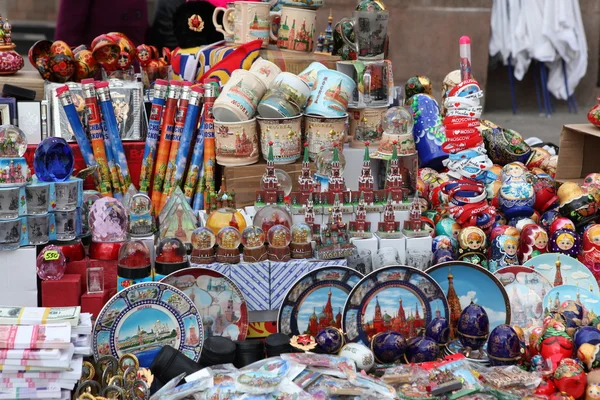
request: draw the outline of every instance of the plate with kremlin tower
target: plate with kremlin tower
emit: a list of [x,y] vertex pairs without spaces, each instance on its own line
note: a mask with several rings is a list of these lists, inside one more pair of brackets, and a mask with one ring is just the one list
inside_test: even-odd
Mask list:
[[557,253],[545,253],[532,258],[525,263],[524,265],[532,268],[542,274],[554,287],[564,285],[573,285],[593,292],[596,296],[600,296],[600,291],[598,283],[588,268],[578,260],[569,256]]
[[342,311],[348,295],[352,289],[364,276],[357,271],[348,267],[336,266],[331,266],[313,270],[298,280],[289,290],[279,310],[278,323],[278,332],[290,335],[310,334],[315,337],[319,331],[328,326],[341,328]]
[[216,271],[205,268],[193,267],[177,271],[163,278],[161,282],[171,285],[182,291],[194,302],[202,319],[205,337],[214,336],[223,336],[233,340],[244,340],[247,335],[249,322],[247,305],[243,294],[231,279]]
[[197,362],[200,358],[204,337],[202,321],[193,302],[183,292],[172,286],[158,282],[145,282],[128,287],[116,294],[104,307],[99,314],[94,327],[93,338],[94,357],[96,360],[105,355],[112,355],[118,359],[125,354],[133,354],[139,359],[140,367],[149,368],[156,356],[165,345],[169,345]]
[[425,328],[434,317],[446,317],[449,313],[449,307],[441,287],[429,276],[416,268],[403,266],[389,266],[372,272],[366,276],[353,288],[344,307],[342,322],[347,341],[369,345],[371,338],[378,333],[388,331],[396,331],[401,333],[408,339],[417,335],[420,330]]
[[424,271],[429,275],[439,284],[447,299],[450,309],[450,338],[455,338],[456,327],[462,310],[472,302],[477,304],[484,308],[488,316],[490,333],[498,325],[511,323],[511,310],[509,298],[503,284],[490,272],[481,266],[466,262],[451,261],[438,264]]

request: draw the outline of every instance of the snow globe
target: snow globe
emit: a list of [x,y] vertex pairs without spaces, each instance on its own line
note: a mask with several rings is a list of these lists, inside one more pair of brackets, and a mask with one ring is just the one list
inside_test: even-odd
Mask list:
[[[122,244],[127,238],[127,229],[128,221],[127,212],[124,206],[117,200],[111,197],[104,197],[95,201],[90,208],[88,222],[92,237],[92,241],[89,248],[90,259],[110,259],[115,260],[118,256],[118,252]],[[57,225],[60,223],[57,218]],[[57,227],[57,236],[59,231]]]
[[286,262],[290,260],[291,253],[289,247],[292,238],[290,229],[283,225],[275,225],[269,229],[267,235],[269,246],[268,250],[269,256],[269,260],[279,262]]
[[[89,215],[89,212],[93,204],[102,197],[101,193],[95,190],[86,190],[83,192],[82,215]],[[89,222],[88,218],[82,218],[82,236],[85,237],[89,236],[91,233],[89,227]]]
[[131,240],[122,245],[119,252],[117,266],[117,291],[120,291],[134,284],[145,282],[152,281],[152,271],[150,251],[145,243],[140,240]]
[[152,213],[152,201],[148,195],[141,193],[132,195],[127,205],[129,218],[128,233],[132,236],[145,236],[152,235],[155,230],[155,225]]
[[264,244],[266,239],[264,231],[260,228],[256,226],[250,226],[243,230],[241,237],[241,241],[244,247],[243,252],[245,262],[254,262],[265,261],[267,258],[267,251]]
[[239,230],[231,226],[225,226],[217,234],[217,241],[218,247],[216,253],[216,262],[233,263],[240,263],[240,257],[239,246],[241,242],[241,236]]
[[65,139],[57,137],[48,137],[39,143],[34,154],[34,168],[38,180],[45,182],[61,182],[68,181],[71,177],[74,167],[74,157],[71,148],[68,144]]
[[198,264],[209,264],[214,262],[214,246],[216,242],[216,237],[213,231],[206,227],[199,227],[193,231],[191,238],[192,250],[190,258],[191,263]]
[[31,182],[30,171],[26,160],[23,156],[27,148],[27,140],[24,132],[16,126],[10,125],[2,125],[0,128],[0,187],[11,187],[24,186]]
[[40,253],[37,258],[36,264],[38,277],[43,280],[60,280],[64,275],[66,268],[66,259],[60,248],[55,245],[47,245]]
[[316,158],[315,163],[316,173],[315,171],[314,179],[317,183],[317,187],[320,187],[320,191],[324,192],[328,191],[329,179],[332,173],[332,164],[334,161],[339,162],[340,169],[339,172],[342,176],[346,165],[345,157],[335,146],[323,150],[319,152]]
[[290,247],[291,253],[291,257],[295,259],[303,259],[312,257],[312,253],[313,255],[311,240],[312,242],[312,231],[311,226],[304,222],[300,222],[293,225],[291,229],[291,242]]
[[283,225],[289,229],[292,225],[292,216],[285,207],[274,205],[270,205],[262,208],[255,214],[253,221],[253,225],[261,228],[263,232],[268,232],[270,228],[276,225]]
[[208,217],[206,223],[206,227],[210,228],[216,236],[223,227],[231,226],[238,229],[243,231],[247,227],[246,222],[244,216],[237,210],[233,208],[221,208],[212,212]]
[[[281,169],[274,169],[274,173],[277,179],[278,185],[278,189],[283,191],[286,198],[291,193],[293,186],[293,182],[291,176],[285,171]],[[261,178],[261,189],[266,191],[265,183]]]
[[173,237],[170,237],[161,239],[156,249],[155,264],[155,281],[157,281],[172,273],[190,266],[187,257],[187,252],[186,247],[180,239]]
[[387,159],[391,157],[395,146],[399,155],[415,154],[415,144],[412,132],[413,130],[414,120],[412,115],[405,107],[390,107],[383,116],[382,123],[384,129],[377,152],[371,156],[373,157]]

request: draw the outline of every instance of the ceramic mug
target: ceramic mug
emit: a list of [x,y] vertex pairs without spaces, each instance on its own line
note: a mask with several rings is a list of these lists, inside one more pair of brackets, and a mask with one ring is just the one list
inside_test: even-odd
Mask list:
[[253,164],[258,162],[259,156],[258,134],[256,128],[256,119],[252,119],[248,121],[228,123],[214,120],[215,136],[215,151],[217,164],[225,166],[241,166]]
[[356,51],[359,60],[379,60],[384,59],[385,45],[387,37],[387,31],[389,16],[389,11],[368,12],[360,11],[355,11],[352,18],[343,18],[340,23],[347,23],[353,25],[355,40],[355,44],[348,38],[343,30],[341,32],[341,37],[346,44]]
[[314,160],[319,152],[325,149],[333,147],[337,143],[341,151],[345,138],[345,132],[347,117],[347,113],[340,117],[325,117],[306,115],[304,123],[310,158]]
[[369,141],[371,146],[378,146],[383,133],[382,119],[388,109],[387,105],[382,107],[358,109],[349,109],[349,130],[348,135],[351,139],[350,146],[353,148],[365,148],[365,141]]
[[236,122],[247,121],[254,117],[259,100],[263,97],[266,91],[266,87],[260,79],[248,71],[242,69],[238,69],[233,72],[230,78],[215,102],[213,108],[213,114],[216,120],[223,122]]
[[310,96],[305,113],[307,114],[318,115],[326,117],[338,117],[345,116],[349,101],[356,86],[355,82],[348,76],[340,72],[328,69],[319,72],[317,82]]
[[[270,17],[270,7],[269,3],[259,2],[236,1],[233,8],[229,8],[225,9],[220,7],[216,8],[213,15],[213,22],[217,30],[225,35],[233,35],[235,44],[244,44],[254,40],[263,40],[262,47],[266,47],[269,43],[271,26]],[[228,23],[220,26],[216,23],[217,17],[220,12],[224,12],[223,21],[229,21],[233,13],[234,26],[233,31]]]
[[281,49],[292,50],[304,52],[312,52],[316,35],[316,20],[317,12],[314,10],[290,7],[282,7],[281,14],[281,23],[276,37],[271,30],[270,34],[273,40],[277,40],[277,47]]
[[262,157],[267,160],[269,149],[269,142],[273,142],[273,152],[274,164],[289,164],[294,162],[300,158],[302,153],[302,132],[301,128],[302,122],[302,115],[289,118],[267,118],[257,117],[260,130]]
[[302,80],[312,89],[317,82],[317,78],[318,74],[321,70],[327,70],[328,68],[320,62],[313,62],[297,76]]
[[252,65],[249,71],[259,78],[265,85],[269,89],[271,85],[276,78],[282,71],[278,66],[271,62],[261,58],[258,58]]
[[275,79],[272,85],[260,102],[257,109],[261,117],[266,118],[285,118],[297,116],[302,112],[310,94],[310,89],[307,84],[294,74],[287,72],[281,72]]
[[213,14],[213,23],[216,31],[222,33],[227,44],[235,43],[234,33],[235,27],[235,15],[232,11],[226,16],[224,13],[223,20],[223,25],[219,25],[217,21],[218,14],[221,12],[225,13],[228,9],[235,9],[235,2],[227,2],[227,8],[217,7]]

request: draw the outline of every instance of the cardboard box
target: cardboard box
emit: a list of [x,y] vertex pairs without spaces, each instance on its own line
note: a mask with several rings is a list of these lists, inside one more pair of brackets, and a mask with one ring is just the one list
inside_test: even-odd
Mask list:
[[561,133],[560,148],[556,174],[556,180],[562,182],[571,181],[581,184],[583,180],[588,174],[600,171],[600,158],[597,156],[600,151],[600,129],[588,123],[584,124],[578,124],[564,125]]
[[36,247],[23,247],[13,251],[6,251],[0,252],[0,270],[2,274],[2,279],[0,279],[0,305],[7,306],[21,306],[38,307],[38,301],[37,277],[36,264]]
[[94,318],[97,317],[104,306],[111,298],[111,291],[106,288],[103,292],[99,293],[84,293],[81,297],[81,312],[91,313]]

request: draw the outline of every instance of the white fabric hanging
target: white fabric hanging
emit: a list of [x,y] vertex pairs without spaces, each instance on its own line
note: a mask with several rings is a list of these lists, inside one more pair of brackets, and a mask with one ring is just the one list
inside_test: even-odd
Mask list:
[[556,98],[564,100],[568,99],[563,72],[562,59],[566,64],[566,72],[568,83],[568,94],[571,95],[586,72],[588,59],[586,38],[578,0],[545,0],[543,34],[553,45],[559,56],[554,62],[548,64],[549,70],[548,89]]
[[500,53],[504,64],[507,65],[510,52],[510,47],[509,43],[510,37],[510,23],[508,15],[508,0],[494,0],[493,2],[491,14],[491,33],[489,45],[489,52],[492,57]]
[[523,11],[525,15],[528,33],[530,40],[530,55],[532,59],[543,62],[553,62],[557,57],[557,53],[551,42],[543,33],[541,28],[544,22],[544,9],[545,0],[527,0],[523,2]]
[[532,47],[530,32],[528,31],[527,16],[527,5],[530,1],[513,0],[509,0],[509,16],[511,24],[515,28],[510,30],[512,39],[511,44],[511,51],[514,68],[514,75],[517,80],[522,80],[529,67],[531,60],[530,52]]

